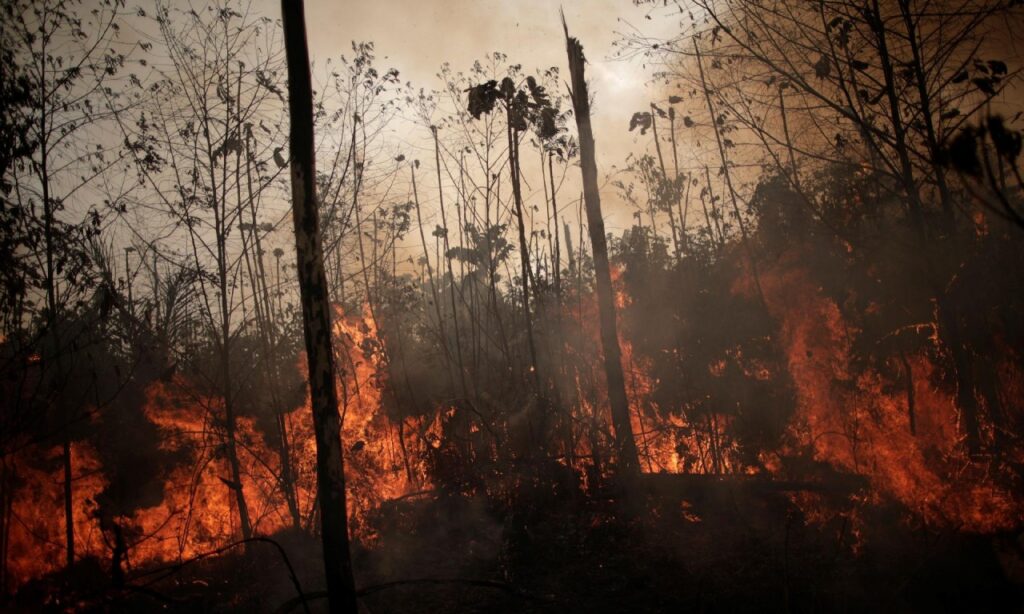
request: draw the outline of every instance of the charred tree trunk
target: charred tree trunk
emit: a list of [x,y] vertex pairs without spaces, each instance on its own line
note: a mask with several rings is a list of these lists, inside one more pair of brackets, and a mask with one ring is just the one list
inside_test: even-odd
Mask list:
[[908,423],[909,431],[912,435],[916,435],[916,408],[914,382],[912,367],[907,357],[906,352],[901,350],[899,355],[906,392]]
[[72,483],[73,479],[72,449],[71,445],[70,434],[66,430],[62,442],[63,489],[64,499],[64,513],[66,548],[66,564],[68,568],[74,566],[75,556],[75,547],[73,497]]
[[309,381],[316,440],[318,491],[321,516],[321,533],[329,608],[332,613],[356,613],[358,609],[349,546],[345,481],[334,360],[331,339],[331,322],[316,199],[312,88],[304,18],[304,6],[301,0],[281,0],[288,73],[290,124],[290,163],[298,277],[308,364]]
[[[559,309],[561,306],[561,272],[560,268],[561,264],[561,255],[560,234],[558,226],[559,220],[556,196],[556,190],[555,181],[553,173],[553,154],[548,152],[548,173],[551,184],[551,208],[553,219],[554,249],[553,256],[553,270],[556,298]],[[560,310],[555,312],[560,314]]]
[[10,523],[13,506],[13,485],[16,480],[14,468],[8,464],[8,459],[0,459],[0,591],[6,594],[8,590],[8,558],[10,531]]
[[592,245],[599,311],[600,329],[609,397],[620,470],[628,477],[639,471],[638,455],[631,426],[619,345],[607,247],[598,186],[594,139],[590,119],[589,97],[584,74],[585,57],[580,42],[570,36],[564,22],[572,90],[571,94],[578,131],[580,158],[588,226]]

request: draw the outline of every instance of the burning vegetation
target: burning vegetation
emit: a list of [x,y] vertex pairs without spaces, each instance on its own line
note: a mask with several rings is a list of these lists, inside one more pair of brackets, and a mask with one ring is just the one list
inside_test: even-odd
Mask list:
[[[1020,90],[1010,61],[986,54],[1023,16],[1015,2],[925,3],[910,0],[824,3],[753,2],[635,3],[647,18],[678,21],[678,36],[656,41],[636,33],[617,42],[623,54],[657,58],[666,91],[652,91],[650,107],[622,118],[638,149],[605,181],[599,170],[582,46],[565,28],[569,70],[529,71],[497,52],[460,73],[446,63],[429,93],[378,67],[373,43],[360,43],[313,75],[312,142],[301,140],[304,38],[287,6],[284,23],[218,2],[182,10],[167,4],[128,9],[123,2],[7,1],[0,40],[0,252],[3,256],[0,333],[0,608],[27,611],[353,611],[355,599],[373,611],[920,611],[1017,611],[1024,600],[1024,279],[1024,205]],[[322,399],[340,422],[340,460],[323,452],[332,438]],[[389,142],[395,125],[421,141]]]

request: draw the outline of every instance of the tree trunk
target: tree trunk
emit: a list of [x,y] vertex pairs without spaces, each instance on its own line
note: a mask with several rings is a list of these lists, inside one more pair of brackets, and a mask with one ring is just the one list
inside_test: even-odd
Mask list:
[[298,277],[303,317],[311,400],[316,440],[318,491],[321,516],[321,533],[329,608],[332,613],[356,613],[358,609],[349,546],[345,481],[333,351],[331,341],[331,320],[320,236],[316,194],[312,88],[304,19],[304,8],[302,0],[281,0],[284,40],[287,59],[290,121],[290,163]]
[[553,256],[553,271],[556,299],[560,310],[561,305],[561,255],[560,234],[558,226],[559,220],[556,196],[556,190],[555,181],[553,173],[553,155],[549,151],[548,156],[548,173],[551,183],[551,208],[553,219],[554,249]]
[[[438,130],[436,126],[431,126],[435,149],[435,161],[438,184],[439,200],[439,209],[442,221],[443,233],[444,258],[449,276],[449,292],[452,314],[459,380],[464,398],[468,399],[470,397],[466,380],[458,313],[456,298],[456,288],[457,284],[449,254],[450,250],[449,233],[445,208],[441,172],[441,164],[439,150]],[[440,261],[438,265],[440,269]]]
[[[267,276],[264,264],[264,254],[261,242],[252,177],[253,156],[251,150],[252,134],[250,128],[246,131],[245,144],[247,199],[250,218],[250,246],[256,249],[253,258],[253,269],[250,273],[253,283],[253,298],[257,313],[262,315],[263,320],[258,320],[258,327],[264,350],[264,368],[270,383],[271,401],[276,420],[281,467],[280,486],[290,514],[294,528],[300,528],[301,521],[291,464],[287,422],[281,401],[280,380],[280,367],[275,349],[278,344],[274,327],[273,304],[267,284]],[[243,200],[239,196],[239,204]]]
[[506,104],[506,128],[508,144],[510,174],[513,191],[514,212],[517,224],[522,281],[523,305],[524,316],[529,353],[532,379],[535,392],[539,395],[541,391],[538,362],[533,329],[533,322],[530,308],[531,288],[530,252],[526,236],[524,214],[520,184],[518,147],[517,143],[518,137],[517,131],[513,129],[511,117],[511,101]]
[[[655,144],[661,173],[660,182],[668,182],[666,167],[658,134],[657,127],[657,118],[659,111],[654,103],[651,103],[651,116],[653,132],[653,137]],[[680,251],[677,226],[673,207],[673,203],[665,203],[669,217],[671,236],[675,258],[678,258]]]
[[423,256],[433,300],[434,310],[436,314],[438,323],[438,334],[448,367],[447,373],[451,389],[455,390],[455,380],[452,371],[452,357],[447,341],[447,334],[441,307],[440,297],[435,280],[423,229],[423,223],[417,188],[415,171],[419,164],[418,160],[410,164],[414,204],[417,218],[417,224],[423,250]]
[[[47,130],[48,109],[45,104],[47,88],[43,87],[41,100],[40,147],[41,156],[39,168],[39,176],[42,189],[42,201],[44,218],[45,278],[47,324],[51,338],[57,339],[57,329],[56,266],[54,260],[54,212],[51,200]],[[59,415],[64,419],[62,443],[62,453],[66,566],[70,568],[75,563],[75,540],[73,518],[73,473],[70,425],[70,417],[67,415],[61,392],[57,391],[56,401]],[[63,377],[62,352],[55,340],[54,349],[58,372]]]
[[12,488],[16,478],[13,466],[9,465],[7,459],[0,459],[0,592],[7,595],[8,589],[8,558],[11,516],[13,501]]
[[[956,312],[949,307],[949,300],[945,295],[944,284],[939,279],[933,261],[925,255],[921,263],[925,277],[930,283],[936,304],[940,336],[952,356],[957,386],[957,406],[960,412],[960,427],[964,435],[964,442],[969,455],[980,451],[981,441],[977,399],[969,352],[962,340]],[[887,94],[895,148],[900,164],[900,178],[905,191],[910,222],[916,234],[923,253],[927,253],[923,248],[935,240],[925,223],[923,206],[907,139],[907,128],[901,113],[896,81],[897,66],[889,51],[885,24],[878,0],[872,0],[872,19],[877,41],[880,62],[883,69],[885,90]]]
[[616,318],[604,226],[602,216],[595,158],[595,147],[590,118],[589,98],[584,73],[585,59],[580,41],[570,37],[566,25],[565,30],[572,89],[571,94],[578,131],[580,156],[587,218],[593,253],[598,302],[601,340],[603,349],[608,392],[620,469],[628,478],[639,470],[638,456],[631,425],[617,333]]
[[[690,177],[688,176],[686,180],[685,201],[685,206],[680,203],[679,194],[676,195],[676,205],[678,209],[679,216],[678,249],[676,256],[677,260],[681,259],[686,249],[686,228],[689,203]],[[670,124],[670,139],[672,147],[674,174],[674,181],[678,187],[679,176],[679,168],[675,124],[675,112],[671,108],[669,114]]]

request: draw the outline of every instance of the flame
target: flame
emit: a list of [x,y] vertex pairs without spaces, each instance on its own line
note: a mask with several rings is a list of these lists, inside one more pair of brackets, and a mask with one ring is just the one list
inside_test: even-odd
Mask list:
[[[64,449],[59,445],[19,455],[12,463],[17,480],[25,486],[19,489],[11,504],[8,549],[8,571],[12,585],[17,585],[29,579],[41,576],[54,570],[65,558],[63,470],[59,469]],[[71,442],[74,524],[77,551],[81,555],[96,555],[107,549],[95,518],[97,495],[107,486],[96,451],[88,444]]]
[[[398,425],[393,423],[383,410],[382,398],[387,371],[386,350],[377,332],[377,324],[366,306],[361,318],[346,318],[340,309],[336,309],[335,338],[344,350],[340,352],[339,396],[342,406],[343,431],[342,439],[346,446],[346,480],[349,491],[350,520],[353,534],[367,542],[377,538],[366,516],[385,502],[431,487],[424,454],[403,458],[403,450],[421,450],[424,445],[439,438],[441,410],[430,420],[408,420],[404,441],[400,441]],[[304,410],[302,416],[311,416],[311,411]]]
[[[167,381],[156,381],[147,388],[142,412],[160,431],[159,447],[180,459],[163,479],[161,502],[113,519],[126,536],[129,570],[181,560],[228,545],[241,537],[238,510],[224,448],[223,399],[205,394],[184,377],[179,374]],[[336,308],[334,332],[338,370],[337,380],[349,497],[350,527],[353,537],[371,546],[376,537],[368,515],[385,501],[432,488],[427,472],[426,449],[436,446],[441,436],[441,415],[406,420],[404,440],[400,440],[398,426],[385,414],[382,402],[387,372],[386,354],[374,320],[366,310],[361,317],[349,317]],[[15,586],[62,568],[64,556],[63,487],[59,448],[33,449],[14,461],[20,486],[13,496],[8,552],[10,585]],[[250,416],[237,417],[236,440],[244,493],[254,534],[268,536],[293,524],[281,487],[281,456]],[[73,442],[74,514],[77,558],[92,556],[109,563],[114,540],[99,518],[97,497],[107,485],[100,459],[90,445]],[[316,523],[316,485],[315,440],[308,392],[304,404],[285,412],[284,420],[289,436],[288,450],[301,525],[308,530]],[[305,358],[297,367],[305,373]]]
[[[614,266],[610,269],[615,301],[620,351],[632,429],[640,458],[641,470],[648,473],[737,473],[750,471],[737,461],[735,446],[729,435],[731,416],[713,414],[698,424],[683,414],[663,411],[651,397],[657,383],[651,375],[650,359],[637,355],[625,331],[621,314],[634,302],[626,288],[621,267]],[[574,377],[574,391],[577,404],[574,408],[574,424],[596,423],[610,424],[605,375],[594,358],[601,355],[598,329],[593,323],[599,322],[596,294],[591,293],[575,301],[566,301],[566,316],[585,332],[579,346],[566,345],[565,351],[576,358],[577,363],[592,363],[586,371],[578,371]],[[584,459],[591,458],[594,442],[582,433],[577,439],[576,457]],[[576,468],[586,483],[586,472],[582,466]],[[602,445],[608,450],[607,437],[601,437]],[[599,400],[595,407],[590,398]]]
[[[954,398],[935,383],[938,368],[925,353],[908,354],[917,428],[910,430],[906,391],[888,375],[854,362],[852,342],[858,331],[790,255],[762,271],[760,282],[794,389],[797,407],[781,450],[767,451],[760,461],[768,474],[782,475],[781,457],[808,455],[843,472],[867,477],[871,488],[852,497],[861,504],[893,499],[928,523],[969,531],[992,532],[1018,527],[1024,514],[1022,498],[990,478],[991,465],[966,457],[960,445]],[[224,447],[223,400],[180,375],[149,385],[141,412],[159,431],[159,449],[176,459],[161,478],[162,497],[157,504],[105,519],[97,501],[108,484],[98,453],[87,442],[72,443],[75,536],[78,555],[111,562],[113,525],[121,530],[128,545],[127,570],[178,561],[225,546],[242,536],[236,498]],[[440,449],[447,425],[455,423],[459,408],[442,405],[426,416],[398,422],[386,412],[389,374],[388,352],[371,311],[366,307],[358,317],[335,310],[336,373],[352,536],[371,548],[379,541],[374,514],[386,502],[433,489],[431,460]],[[638,355],[620,323],[620,347],[632,425],[643,472],[741,474],[763,470],[742,464],[727,414],[689,414],[685,406],[666,411],[653,398],[657,386],[648,357]],[[9,588],[61,568],[64,548],[62,448],[36,446],[13,456],[4,471],[15,475],[8,531]],[[599,456],[613,451],[605,378],[601,366],[596,297],[590,292],[562,303],[563,314],[577,332],[565,338],[564,396],[572,410],[563,462],[577,472],[585,491],[602,478],[593,471]],[[237,417],[236,439],[242,484],[254,534],[270,535],[295,523],[282,487],[282,452],[252,416]],[[317,487],[313,422],[308,393],[303,403],[282,413],[299,526],[308,532],[316,526]],[[810,521],[829,515],[812,493],[795,493],[792,499]],[[1017,398],[1024,390],[1024,378],[1011,360],[1001,362],[1000,377]],[[754,380],[772,379],[768,366],[741,359],[739,348],[730,356]],[[617,268],[612,279],[620,312],[632,303]],[[750,275],[737,280],[733,291],[754,296]],[[725,363],[706,365],[711,377],[722,376]],[[684,503],[681,516],[692,523],[700,520]],[[297,370],[305,372],[305,358],[299,357]]]
[[[912,380],[916,428],[911,432],[906,389],[871,368],[853,368],[851,341],[858,331],[844,319],[836,302],[824,296],[803,270],[792,262],[783,262],[763,272],[760,281],[768,307],[779,326],[779,340],[785,350],[797,398],[797,413],[789,428],[794,443],[789,452],[808,448],[815,460],[824,461],[842,470],[867,477],[876,494],[897,500],[928,523],[978,532],[991,532],[1018,527],[1024,508],[1020,497],[1002,488],[987,474],[990,467],[967,458],[960,445],[956,407],[952,395],[933,384],[936,367],[925,354],[908,355]],[[736,292],[751,292],[749,278],[737,285]]]

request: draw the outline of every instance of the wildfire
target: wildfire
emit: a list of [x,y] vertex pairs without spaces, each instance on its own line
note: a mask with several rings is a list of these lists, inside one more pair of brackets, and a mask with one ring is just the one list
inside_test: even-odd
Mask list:
[[[869,480],[871,491],[852,495],[864,502],[889,497],[927,522],[987,533],[1017,526],[1024,511],[1020,498],[984,475],[987,468],[961,451],[954,398],[932,383],[936,368],[925,354],[905,355],[911,390],[873,369],[853,364],[852,325],[844,320],[838,305],[814,286],[798,265],[782,261],[762,272],[760,282],[791,377],[796,406],[783,449],[762,455],[760,467],[743,464],[732,433],[734,418],[720,413],[690,412],[690,407],[660,408],[652,394],[659,382],[652,376],[649,358],[639,355],[620,325],[620,344],[632,423],[643,472],[726,475],[765,472],[766,477],[786,477],[777,458],[808,453],[816,460]],[[243,408],[236,419],[235,439],[242,482],[233,484],[227,455],[223,399],[179,374],[148,386],[141,412],[159,432],[159,452],[173,459],[159,480],[159,497],[143,506],[113,512],[102,504],[109,474],[96,450],[86,443],[72,442],[74,524],[78,558],[93,557],[108,565],[119,538],[124,541],[123,564],[127,572],[186,559],[225,546],[242,537],[237,489],[244,497],[253,534],[269,535],[292,526],[315,529],[317,502],[314,432],[308,394],[303,404],[281,410],[284,447],[274,444],[276,436]],[[336,380],[343,433],[352,537],[371,547],[378,540],[373,515],[385,502],[432,489],[431,458],[440,451],[446,425],[457,422],[458,407],[442,406],[426,417],[395,420],[387,414],[389,355],[369,308],[356,317],[335,310]],[[11,505],[8,550],[10,581],[13,586],[61,568],[64,546],[62,448],[24,451],[14,462],[17,488]],[[565,367],[572,417],[566,458],[589,491],[600,453],[612,449],[604,376],[600,369],[594,296],[584,296],[563,306],[579,333],[563,346],[572,366]],[[752,380],[772,379],[772,368],[734,353],[727,356]],[[810,521],[822,514],[813,495],[795,492],[791,498]],[[632,304],[619,270],[614,274],[619,312]],[[706,365],[710,378],[722,378],[728,367],[725,359]],[[753,294],[749,278],[736,283],[733,292]],[[1022,381],[1009,362],[1005,367],[1007,381]],[[690,521],[700,520],[683,503],[682,514]],[[913,429],[907,401],[913,396]]]
[[[77,557],[93,557],[109,562],[114,548],[113,525],[123,534],[128,553],[127,570],[180,561],[241,539],[238,508],[224,447],[223,399],[206,394],[180,374],[166,381],[157,381],[147,388],[142,413],[160,430],[159,448],[177,460],[162,481],[160,502],[113,517],[101,512],[98,501],[108,484],[100,458],[88,444],[72,443],[74,510]],[[401,430],[382,410],[387,355],[370,314],[350,318],[337,308],[334,333],[338,366],[337,380],[343,429],[352,536],[368,544],[376,537],[366,515],[388,500],[430,488],[424,449],[440,438],[440,413],[431,420],[408,420]],[[62,568],[64,545],[63,504],[63,475],[60,469],[61,446],[37,452],[46,462],[29,462],[28,454],[15,462],[19,487],[13,499],[8,550],[10,581],[13,586]],[[268,535],[294,524],[282,491],[282,457],[253,417],[238,416],[235,434],[242,479],[240,486],[246,501],[254,535]],[[316,521],[315,441],[308,393],[304,404],[286,411],[283,416],[289,437],[287,452],[292,470],[300,525],[309,530]]]
[[[684,412],[665,412],[651,397],[657,383],[651,375],[650,360],[637,354],[624,329],[622,314],[634,301],[625,287],[622,268],[612,266],[611,273],[618,319],[619,342],[632,428],[640,457],[641,471],[651,473],[728,474],[748,471],[735,457],[735,445],[729,437],[730,417],[713,413],[697,423]],[[609,423],[604,375],[595,365],[575,377],[575,396],[579,401],[577,423]],[[568,318],[583,328],[582,348],[569,346],[565,351],[578,356],[597,356],[600,346],[597,327],[590,324],[598,321],[596,296],[587,296],[575,304],[567,304]],[[578,439],[576,454],[583,459],[590,455],[595,434],[582,436]],[[596,390],[598,399],[605,399],[595,408],[588,400],[587,390]]]
[[[43,463],[15,462],[17,483],[22,485],[11,503],[10,515],[11,523],[7,546],[10,580],[14,586],[31,578],[39,577],[56,569],[64,559],[63,473],[60,469],[62,446],[33,451]],[[74,525],[80,551],[85,554],[99,553],[105,549],[104,538],[95,520],[96,496],[107,486],[95,450],[89,445],[72,443],[71,449],[74,466],[75,489],[73,493]]]
[[[998,486],[986,464],[970,460],[962,450],[954,398],[932,383],[935,367],[926,355],[907,355],[905,368],[911,373],[910,391],[871,368],[853,368],[851,338],[856,331],[844,319],[837,304],[820,293],[800,267],[783,260],[775,268],[762,272],[761,283],[769,310],[777,322],[797,397],[797,414],[790,426],[793,450],[810,449],[815,460],[824,461],[844,471],[867,477],[875,493],[897,500],[928,523],[982,533],[1016,528],[1024,514],[1024,504],[1017,495]],[[736,291],[748,292],[752,289],[741,284]]]

